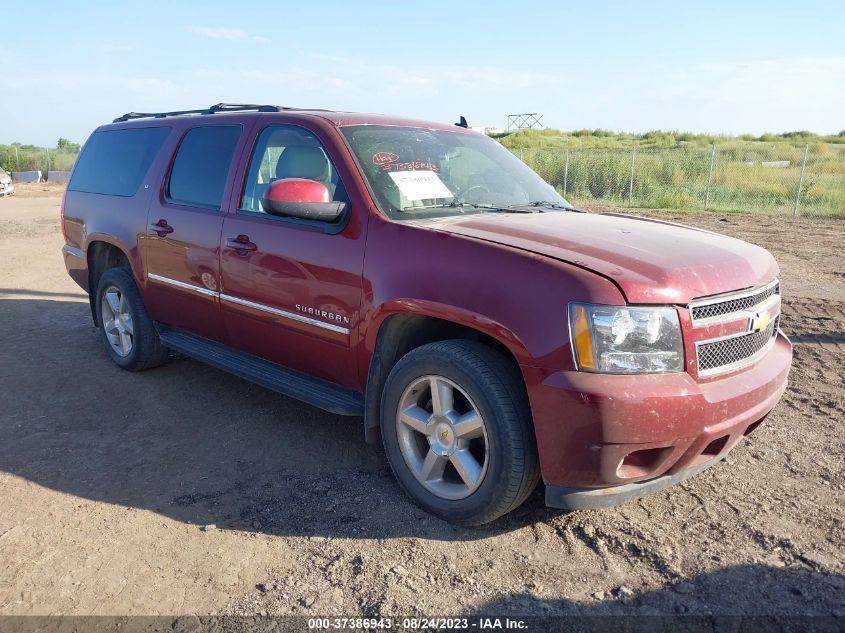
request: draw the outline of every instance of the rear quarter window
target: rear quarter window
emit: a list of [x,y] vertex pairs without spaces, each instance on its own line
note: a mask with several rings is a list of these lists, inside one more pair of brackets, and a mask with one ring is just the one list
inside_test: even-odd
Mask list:
[[131,197],[136,193],[153,160],[161,148],[170,131],[166,126],[153,128],[138,128],[95,132],[87,142],[75,166],[67,190],[91,193]]

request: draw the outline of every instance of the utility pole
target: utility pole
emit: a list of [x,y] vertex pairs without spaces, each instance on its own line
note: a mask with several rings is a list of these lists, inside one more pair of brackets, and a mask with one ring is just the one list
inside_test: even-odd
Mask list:
[[570,156],[570,151],[568,148],[565,152],[565,166],[564,173],[563,194],[565,198],[567,192],[568,172],[569,168]]
[[710,161],[709,162],[708,178],[705,196],[705,202],[704,209],[707,210],[709,206],[710,193],[711,187],[715,156],[715,142],[711,147]]
[[805,144],[804,149],[800,173],[796,192],[796,196],[793,211],[793,218],[797,217],[800,201],[801,192],[802,188],[808,152],[808,144]]

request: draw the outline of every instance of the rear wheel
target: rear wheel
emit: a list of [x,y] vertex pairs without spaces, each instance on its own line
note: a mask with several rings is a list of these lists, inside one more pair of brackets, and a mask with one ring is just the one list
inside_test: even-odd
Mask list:
[[479,525],[495,519],[520,505],[535,488],[540,476],[531,417],[519,372],[501,355],[477,342],[456,340],[429,344],[414,350],[401,359],[390,373],[382,399],[382,435],[389,462],[399,482],[412,499],[428,511],[449,521],[464,525]]
[[95,303],[101,335],[107,351],[112,359],[118,366],[131,371],[138,371],[161,365],[169,359],[169,352],[160,342],[155,326],[147,314],[130,270],[124,266],[107,270],[101,277],[98,284]]

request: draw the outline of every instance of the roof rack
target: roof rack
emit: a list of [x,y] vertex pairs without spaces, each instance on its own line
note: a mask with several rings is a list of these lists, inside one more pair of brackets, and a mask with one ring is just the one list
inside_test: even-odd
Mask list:
[[117,118],[112,122],[116,123],[145,118],[163,118],[175,116],[190,115],[206,115],[218,113],[251,111],[262,112],[280,112],[290,110],[297,110],[298,108],[287,107],[272,105],[245,104],[229,103],[219,103],[205,109],[200,109],[166,112],[152,113],[130,112],[123,115]]

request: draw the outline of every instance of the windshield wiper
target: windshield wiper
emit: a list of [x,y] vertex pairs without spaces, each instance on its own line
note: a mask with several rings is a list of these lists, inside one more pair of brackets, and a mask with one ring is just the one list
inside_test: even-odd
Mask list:
[[518,208],[514,205],[504,206],[485,203],[468,203],[461,201],[453,203],[454,206],[469,206],[488,211],[506,213],[532,213],[532,211]]
[[[510,207],[534,207],[538,209],[542,207],[554,209],[560,209],[570,211],[580,211],[573,206],[550,201],[533,201],[531,202],[512,205]],[[542,213],[542,210],[538,211]]]
[[434,204],[415,206],[402,207],[399,211],[408,211],[437,208],[464,208],[468,207],[472,208],[481,209],[487,211],[507,213],[533,213],[533,211],[526,209],[521,209],[515,206],[500,206],[482,203],[470,203],[462,201],[455,201],[450,203]]
[[399,211],[406,211],[420,209],[443,208],[454,208],[473,207],[477,207],[481,205],[476,205],[465,202],[456,201],[449,203],[428,204],[426,205],[410,206],[402,207]]

